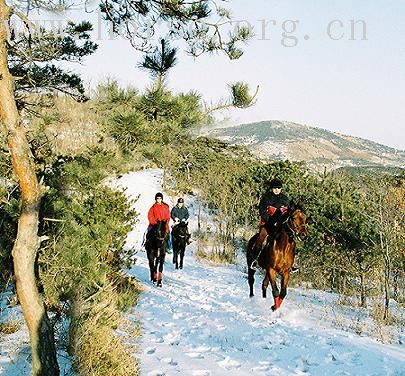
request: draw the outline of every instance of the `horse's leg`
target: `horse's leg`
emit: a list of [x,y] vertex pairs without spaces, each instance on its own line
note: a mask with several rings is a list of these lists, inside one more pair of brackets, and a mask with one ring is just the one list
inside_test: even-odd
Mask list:
[[254,276],[256,271],[255,269],[251,269],[248,265],[248,280],[250,291],[249,297],[253,297],[254,295],[254,280],[255,282]]
[[149,264],[150,274],[150,278],[152,282],[156,282],[156,276],[154,272],[154,261],[152,253],[152,251],[148,252],[147,255]]
[[160,262],[160,260],[162,256],[162,250],[159,248],[158,248],[155,254],[154,263],[154,282],[157,282],[158,287],[159,285],[159,275],[158,270]]
[[176,247],[173,248],[173,264],[175,264],[175,269],[178,269],[178,256],[179,252],[177,244]]
[[277,274],[275,270],[274,269],[270,269],[270,281],[272,288],[272,292],[274,300],[274,305],[270,308],[274,311],[279,308],[280,304],[279,303],[279,297],[280,293],[276,282]]
[[269,270],[266,270],[266,273],[262,283],[262,294],[263,298],[266,298],[267,296],[267,290],[270,279],[270,277]]
[[275,298],[275,309],[278,309],[281,305],[283,301],[283,300],[287,294],[287,288],[289,280],[290,272],[288,271],[282,275],[281,284],[281,289],[280,294],[279,296]]
[[185,244],[183,244],[182,248],[181,246],[180,255],[180,269],[183,269],[183,261],[185,253]]
[[165,250],[162,250],[158,259],[159,267],[158,273],[157,284],[158,287],[162,287],[163,269],[165,258]]
[[158,259],[159,258],[155,257],[152,262],[153,274],[153,282],[156,283],[157,281],[157,269]]

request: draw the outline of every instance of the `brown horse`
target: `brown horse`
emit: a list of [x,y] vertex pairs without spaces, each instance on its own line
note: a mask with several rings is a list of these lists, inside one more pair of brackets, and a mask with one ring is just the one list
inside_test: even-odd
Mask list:
[[[262,290],[263,298],[266,298],[266,292],[269,282],[271,283],[272,291],[274,299],[274,305],[271,307],[273,311],[279,308],[287,293],[287,287],[291,270],[294,260],[296,246],[295,237],[303,239],[308,236],[308,232],[306,224],[306,216],[303,211],[294,205],[289,208],[287,218],[278,230],[272,229],[268,229],[269,235],[260,254],[258,261],[259,266],[265,271],[265,276],[262,285]],[[248,280],[250,291],[250,297],[254,296],[253,286],[255,270],[250,267],[253,260],[252,252],[258,233],[249,240],[247,248]],[[281,291],[277,288],[276,280],[277,274],[281,276]]]

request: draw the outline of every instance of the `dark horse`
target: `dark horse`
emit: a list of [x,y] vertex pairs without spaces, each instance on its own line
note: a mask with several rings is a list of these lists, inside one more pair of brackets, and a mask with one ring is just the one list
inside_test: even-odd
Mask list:
[[[271,307],[273,311],[279,308],[287,293],[287,287],[289,280],[290,273],[294,260],[296,245],[295,238],[299,237],[303,240],[308,234],[306,223],[306,215],[297,206],[293,205],[288,208],[287,218],[278,230],[268,229],[269,235],[264,245],[258,260],[259,266],[265,271],[265,275],[262,285],[262,290],[263,298],[266,298],[266,291],[270,281],[275,305]],[[250,267],[253,261],[252,250],[258,235],[257,233],[249,240],[247,248],[248,280],[250,291],[250,297],[254,296],[253,287],[255,270]],[[277,288],[276,280],[277,274],[281,276],[281,291]]]
[[[187,238],[188,234],[187,223],[185,222],[181,222],[174,226],[172,230],[172,234],[173,256],[173,263],[176,269],[180,268],[181,270],[183,267],[183,260],[187,243]],[[180,263],[178,262],[180,257]]]
[[163,268],[166,252],[166,246],[167,234],[166,230],[167,222],[165,221],[158,221],[156,225],[152,226],[145,246],[149,263],[151,282],[156,283],[157,281],[157,286],[161,288],[162,285]]

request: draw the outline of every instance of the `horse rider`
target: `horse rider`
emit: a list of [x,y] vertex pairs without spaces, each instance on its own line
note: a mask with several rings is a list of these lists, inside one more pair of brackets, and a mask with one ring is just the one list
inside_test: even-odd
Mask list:
[[[261,220],[260,222],[259,235],[253,248],[253,261],[251,265],[251,269],[256,269],[258,265],[258,261],[263,245],[263,243],[268,235],[274,234],[281,226],[287,212],[289,203],[289,199],[282,191],[282,181],[276,178],[271,180],[268,189],[262,197],[259,204],[259,208]],[[271,233],[268,233],[267,228],[271,229]]]
[[146,238],[146,242],[148,242],[149,237],[152,226],[156,225],[158,221],[167,221],[166,228],[166,233],[170,234],[169,222],[170,220],[170,209],[168,204],[163,201],[163,193],[159,192],[155,194],[155,203],[151,207],[148,212],[148,217],[149,225],[147,231]]
[[[189,214],[187,207],[185,207],[184,203],[184,199],[180,197],[181,198],[178,198],[176,206],[173,207],[171,211],[171,218],[172,218],[174,222],[173,227],[177,226],[178,224],[183,223],[188,224]],[[187,227],[187,236],[186,240],[187,244],[190,244],[190,238],[191,234],[189,232]]]

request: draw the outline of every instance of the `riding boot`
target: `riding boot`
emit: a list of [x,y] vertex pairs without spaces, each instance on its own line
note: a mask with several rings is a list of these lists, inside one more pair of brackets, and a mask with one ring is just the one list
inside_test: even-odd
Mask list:
[[[299,271],[300,270],[299,263],[299,259],[297,255],[295,255],[293,266],[291,268],[291,273],[295,273]],[[298,252],[296,251],[295,251],[296,253]]]
[[166,252],[169,254],[171,254],[173,249],[172,244],[172,234],[170,233],[168,233],[166,237]]
[[258,259],[260,255],[263,245],[263,243],[266,238],[268,234],[266,229],[263,225],[262,227],[261,225],[259,233],[258,238],[257,238],[252,250],[253,261],[250,267],[251,269],[256,270],[256,269],[258,265]]
[[253,261],[250,267],[251,269],[256,270],[258,266],[258,258],[261,252],[261,248],[260,248],[255,245],[254,246],[252,250]]

